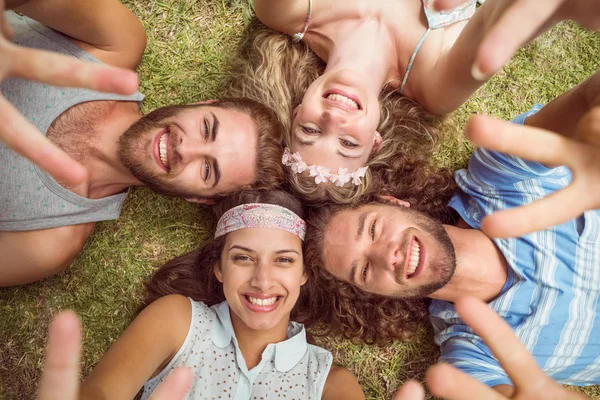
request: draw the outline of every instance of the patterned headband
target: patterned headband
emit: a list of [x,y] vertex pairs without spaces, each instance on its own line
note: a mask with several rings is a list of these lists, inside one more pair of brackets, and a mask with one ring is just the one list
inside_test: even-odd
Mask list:
[[334,183],[337,187],[342,187],[351,180],[354,185],[359,186],[362,182],[361,178],[365,176],[368,167],[361,167],[350,174],[346,168],[339,168],[336,174],[330,173],[329,169],[325,167],[317,165],[307,165],[302,159],[299,152],[291,153],[290,149],[286,147],[282,159],[283,165],[287,166],[295,173],[301,173],[308,169],[310,177],[315,177],[315,183],[318,184],[326,182]]
[[267,228],[283,230],[299,236],[301,240],[304,240],[306,231],[306,222],[294,213],[286,208],[276,205],[260,203],[250,203],[238,206],[231,209],[224,213],[217,223],[217,227],[214,238],[217,238],[228,233],[241,229],[250,228]]

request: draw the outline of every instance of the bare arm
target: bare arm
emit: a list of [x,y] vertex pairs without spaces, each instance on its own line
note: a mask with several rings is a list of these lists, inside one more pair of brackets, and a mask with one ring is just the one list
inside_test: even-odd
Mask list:
[[140,21],[131,11],[117,0],[31,0],[24,2],[20,0],[20,5],[14,9],[37,21],[74,39],[78,46],[108,64],[124,68],[135,69],[139,63],[146,45],[146,34]]
[[[297,32],[301,32],[304,28],[305,23],[309,8],[309,0],[254,0],[254,6],[255,14],[263,24],[274,30],[291,35]],[[315,15],[315,11],[313,8],[313,15]]]
[[[489,32],[507,9],[513,4],[513,0],[490,0],[483,4],[469,21],[452,47],[441,56],[429,72],[422,75],[428,77],[424,80],[421,92],[415,99],[431,112],[438,114],[444,114],[454,111],[460,106],[481,86],[490,78],[481,76],[477,79],[473,78],[472,67],[478,53],[479,47]],[[549,21],[544,24],[529,40],[538,36],[552,26],[555,21]],[[440,93],[445,93],[441,97]]]
[[158,373],[171,359],[183,344],[191,322],[191,304],[188,298],[178,295],[170,295],[162,298],[149,305],[132,323],[102,358],[89,376],[83,382],[81,390],[81,397],[87,399],[133,399],[146,381]]
[[343,399],[350,400],[364,400],[365,398],[363,392],[354,375],[346,369],[338,366],[333,365],[331,368],[324,387],[322,399],[327,400]]
[[42,230],[19,232],[0,232],[0,277],[0,287],[26,284],[58,273],[71,264],[83,246],[94,227],[94,223],[83,224]]

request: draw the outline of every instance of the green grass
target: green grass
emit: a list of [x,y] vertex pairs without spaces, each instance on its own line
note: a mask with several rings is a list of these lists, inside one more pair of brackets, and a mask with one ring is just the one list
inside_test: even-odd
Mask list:
[[[214,222],[208,209],[177,200],[164,198],[144,189],[132,190],[119,220],[99,223],[81,255],[66,272],[38,283],[18,288],[0,289],[0,399],[32,398],[39,378],[44,349],[47,324],[51,315],[62,309],[74,309],[81,317],[84,329],[83,375],[87,374],[131,320],[143,290],[142,282],[157,265],[202,243],[214,229]],[[218,89],[223,82],[244,26],[252,16],[249,6],[243,1],[207,0],[126,0],[126,4],[140,17],[148,33],[148,47],[139,71],[142,84],[141,91],[147,95],[143,111],[173,103],[184,103],[220,97]],[[547,102],[597,69],[600,44],[598,35],[583,31],[571,24],[562,24],[517,54],[516,58],[455,114],[462,125],[473,113],[485,113],[507,119],[527,110],[534,102]],[[325,344],[334,354],[336,362],[350,368],[360,380],[368,399],[389,399],[400,383],[409,378],[422,379],[428,365],[434,362],[437,352],[429,331],[425,331],[412,342],[380,348],[332,338]],[[469,144],[457,139],[449,141],[436,156],[441,164],[457,167],[465,165],[470,149]],[[600,399],[600,388],[592,387],[584,390],[591,396]]]

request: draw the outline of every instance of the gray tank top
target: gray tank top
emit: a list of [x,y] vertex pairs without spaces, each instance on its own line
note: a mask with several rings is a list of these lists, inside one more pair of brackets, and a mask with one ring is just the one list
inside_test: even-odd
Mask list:
[[[78,195],[65,188],[34,164],[9,149],[0,142],[0,231],[17,231],[36,230],[119,218],[127,192],[96,200],[92,200]],[[45,135],[55,119],[72,106],[85,102],[101,100],[142,101],[145,96],[138,92],[130,96],[107,94],[84,89],[62,88],[19,79],[6,79],[0,83],[0,91],[23,115]],[[47,50],[77,57],[82,60],[100,63],[96,58],[82,50],[61,34],[50,29],[28,18],[7,10],[5,14],[14,31],[14,43],[22,46]]]

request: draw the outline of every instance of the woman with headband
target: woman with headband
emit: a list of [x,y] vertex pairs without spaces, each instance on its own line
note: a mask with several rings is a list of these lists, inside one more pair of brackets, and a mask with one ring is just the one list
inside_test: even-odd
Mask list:
[[333,366],[331,353],[307,342],[304,326],[291,321],[291,317],[306,310],[316,313],[319,307],[318,296],[311,296],[303,261],[303,241],[306,227],[301,204],[290,195],[279,191],[265,192],[243,192],[222,204],[214,240],[196,250],[172,260],[158,270],[147,285],[148,291],[142,310],[120,338],[115,342],[83,384],[82,398],[132,399],[143,386],[142,399],[147,399],[173,368],[189,367],[195,376],[187,398],[257,399],[278,397],[312,399],[365,399],[362,391],[353,375],[344,368]]

